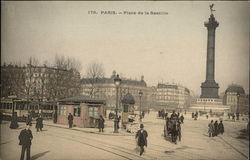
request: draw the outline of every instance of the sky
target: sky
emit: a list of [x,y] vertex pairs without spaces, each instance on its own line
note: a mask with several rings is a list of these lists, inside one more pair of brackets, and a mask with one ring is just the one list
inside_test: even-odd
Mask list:
[[[82,66],[81,76],[85,76],[87,66],[93,62],[103,63],[106,78],[112,75],[113,69],[124,77],[139,80],[142,74],[149,87],[161,82],[168,83],[177,83],[185,86],[199,96],[201,91],[200,87],[206,76],[207,30],[203,23],[209,19],[210,13],[209,5],[214,3],[214,15],[220,26],[216,29],[215,48],[215,80],[220,86],[219,93],[224,92],[228,85],[233,83],[242,85],[247,93],[249,93],[249,2],[226,2],[222,1],[210,2],[185,1],[179,2],[170,1],[124,2],[87,2],[53,1],[5,2],[1,2],[1,63],[6,62],[21,62],[25,64],[29,57],[33,56],[41,62],[46,61],[52,62],[56,54],[72,57],[80,61]],[[102,11],[114,11],[117,13],[126,11],[133,12],[165,12],[161,15],[153,15],[101,14]],[[99,14],[89,14],[91,10]]]

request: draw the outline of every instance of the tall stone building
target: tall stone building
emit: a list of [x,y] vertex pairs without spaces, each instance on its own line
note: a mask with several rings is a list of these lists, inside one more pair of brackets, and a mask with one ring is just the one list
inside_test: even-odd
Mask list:
[[191,102],[190,91],[189,89],[180,85],[172,84],[164,84],[160,83],[157,85],[156,100],[156,104],[159,110],[160,109],[166,109],[171,111],[174,110],[184,110],[189,108]]
[[229,85],[225,92],[223,99],[223,104],[228,105],[231,107],[230,110],[232,113],[238,113],[236,112],[243,113],[249,112],[249,95],[246,95],[244,88],[241,86],[236,84],[232,84],[230,85]]
[[[83,95],[89,96],[93,98],[100,98],[106,100],[106,107],[109,108],[115,108],[116,100],[116,87],[115,89],[114,79],[116,75],[116,74],[115,70],[109,79],[105,77],[96,79],[95,80],[93,84],[93,79],[89,78],[82,78],[81,80],[81,84],[83,91]],[[129,79],[122,77],[121,80],[122,78],[121,84],[119,88],[119,95],[118,93],[119,99],[119,106],[121,106],[121,101],[124,96],[128,93],[132,94],[135,100],[135,106],[136,110],[138,108],[140,104],[140,100],[139,91],[142,91],[143,93],[141,100],[142,109],[146,110],[150,107],[151,103],[150,102],[150,98],[149,96],[151,95],[150,88],[148,88],[143,76],[142,75],[140,80],[135,80]]]

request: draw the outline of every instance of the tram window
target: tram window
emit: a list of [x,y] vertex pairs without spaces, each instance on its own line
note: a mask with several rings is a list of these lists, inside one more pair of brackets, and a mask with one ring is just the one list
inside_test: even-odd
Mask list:
[[0,103],[0,109],[2,109],[2,103]]

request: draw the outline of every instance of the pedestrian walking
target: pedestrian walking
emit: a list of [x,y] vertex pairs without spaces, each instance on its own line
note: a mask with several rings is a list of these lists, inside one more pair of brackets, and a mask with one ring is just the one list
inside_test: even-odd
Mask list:
[[102,115],[100,115],[98,127],[99,128],[99,132],[103,132],[104,127],[104,123],[105,121]]
[[222,122],[222,120],[221,120],[218,126],[219,133],[222,134],[224,133],[224,126]]
[[184,123],[184,118],[183,113],[180,118],[181,123]]
[[143,112],[142,110],[142,118],[144,118],[145,114],[144,110]]
[[119,130],[119,125],[121,118],[120,114],[118,117],[117,127]]
[[148,135],[147,131],[143,129],[144,127],[144,125],[142,124],[140,124],[140,130],[137,131],[135,139],[136,137],[137,139],[137,144],[140,148],[140,155],[142,155],[144,151],[144,146],[148,147],[147,146],[147,139]]
[[240,116],[238,111],[236,114],[236,120],[239,120],[239,116]]
[[19,145],[23,146],[22,147],[21,154],[21,156],[20,160],[24,160],[25,153],[26,151],[26,160],[30,160],[30,156],[31,142],[33,138],[32,131],[30,129],[30,125],[28,124],[26,124],[26,128],[21,131],[18,138],[19,138]]
[[74,119],[72,114],[70,113],[69,112],[68,118],[69,128],[72,128],[73,124],[73,119]]
[[192,118],[194,118],[194,113],[192,111]]
[[218,134],[218,124],[217,119],[214,124],[214,136],[217,136]]
[[179,139],[180,142],[181,140],[181,122],[179,120],[177,123],[177,132]]
[[165,112],[165,120],[168,116],[168,112]]
[[28,114],[27,118],[26,119],[26,124],[30,124],[31,127],[32,125],[32,118],[31,114]]
[[43,120],[42,115],[38,115],[40,116],[36,119],[36,127],[38,133],[40,129],[41,132],[42,131],[43,125]]
[[235,123],[235,114],[233,112],[232,119]]
[[214,127],[213,120],[211,120],[211,121],[208,125],[208,129],[209,137],[211,137],[213,135],[214,131]]
[[53,113],[53,123],[57,123],[57,112],[55,110]]

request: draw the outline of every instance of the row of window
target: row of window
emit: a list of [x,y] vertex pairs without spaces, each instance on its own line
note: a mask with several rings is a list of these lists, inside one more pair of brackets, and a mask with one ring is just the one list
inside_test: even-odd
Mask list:
[[[99,118],[99,111],[98,106],[89,106],[88,109],[89,117],[98,118]],[[78,117],[80,117],[81,113],[81,110],[79,105],[73,105],[73,116]],[[66,107],[69,105],[60,105],[59,110],[59,115],[63,115],[66,116]]]
[[[53,105],[40,105],[40,108],[39,105],[36,105],[32,104],[28,105],[27,103],[15,103],[17,104],[13,104],[15,105],[15,109],[18,110],[36,110],[40,109],[45,110],[53,110]],[[0,105],[0,109],[12,109],[12,103],[1,103]]]

